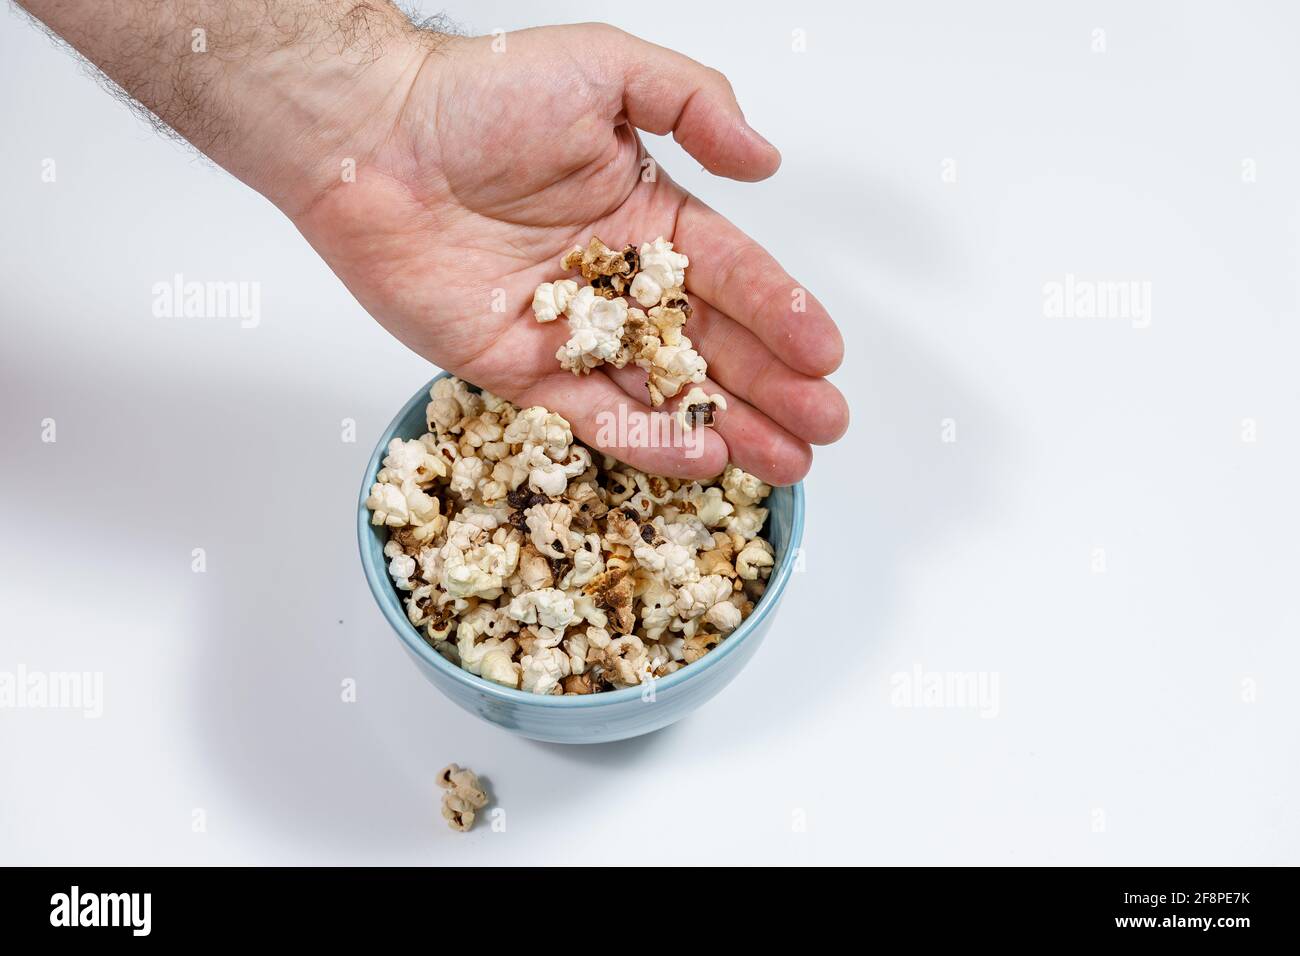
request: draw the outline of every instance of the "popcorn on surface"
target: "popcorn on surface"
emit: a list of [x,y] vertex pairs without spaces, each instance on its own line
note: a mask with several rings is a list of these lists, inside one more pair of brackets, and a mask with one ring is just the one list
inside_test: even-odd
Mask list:
[[[567,420],[541,407],[521,409],[489,393],[477,393],[458,379],[440,379],[431,389],[426,414],[429,432],[414,441],[393,440],[366,501],[374,524],[389,528],[384,554],[410,621],[435,650],[457,666],[500,685],[540,694],[592,694],[628,686],[671,673],[701,658],[739,626],[761,596],[774,564],[774,550],[760,535],[768,511],[760,505],[772,489],[756,477],[729,465],[719,482],[690,482],[645,474],[576,442]],[[452,827],[467,830],[478,807],[450,784],[443,811]],[[583,269],[612,268],[611,253],[589,248],[574,253]],[[719,399],[693,388],[683,402]]]
[[487,805],[489,798],[473,771],[460,768],[454,763],[442,769],[437,778],[437,784],[444,792],[442,800],[442,814],[452,829],[465,833],[473,827],[476,812]]

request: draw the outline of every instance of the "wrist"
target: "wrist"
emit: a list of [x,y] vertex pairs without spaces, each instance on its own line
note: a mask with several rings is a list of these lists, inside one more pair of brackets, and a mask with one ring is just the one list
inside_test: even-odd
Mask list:
[[359,169],[369,165],[390,137],[411,89],[427,65],[441,37],[416,30],[394,9],[397,20],[371,24],[363,44],[344,47],[325,41],[310,48],[267,59],[257,71],[241,77],[242,92],[237,92],[240,114],[239,135],[208,151],[212,157],[294,219],[337,184],[353,181]]
[[175,132],[290,214],[343,174],[346,161],[365,162],[363,152],[378,141],[384,118],[399,115],[404,94],[438,35],[420,31],[388,0],[168,0],[164,3],[126,2],[115,4],[107,15],[101,0],[22,0],[23,6],[85,56],[117,86]]

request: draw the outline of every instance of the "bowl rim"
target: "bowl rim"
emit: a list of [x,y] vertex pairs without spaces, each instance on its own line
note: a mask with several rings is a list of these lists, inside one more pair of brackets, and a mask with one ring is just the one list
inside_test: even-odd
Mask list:
[[[438,671],[469,688],[499,702],[549,708],[590,708],[614,705],[640,698],[645,691],[641,685],[589,695],[541,695],[501,685],[478,676],[446,659],[430,645],[409,620],[383,559],[382,547],[373,550],[371,514],[365,503],[387,448],[402,420],[422,403],[429,402],[428,392],[435,382],[453,375],[443,370],[412,396],[387,425],[368,461],[360,490],[357,519],[358,546],[367,584],[382,613],[408,651]],[[720,644],[699,660],[654,681],[656,695],[706,672],[735,651],[774,609],[790,579],[803,534],[805,511],[803,481],[790,486],[793,503],[789,541],[782,559],[770,576],[767,588],[749,616]]]

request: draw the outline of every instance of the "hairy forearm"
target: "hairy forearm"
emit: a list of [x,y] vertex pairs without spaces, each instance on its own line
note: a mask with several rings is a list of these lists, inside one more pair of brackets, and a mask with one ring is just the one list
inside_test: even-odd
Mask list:
[[396,7],[380,0],[17,0],[27,10],[58,34],[150,113],[224,167],[292,213],[338,177],[341,163],[364,161],[356,153],[384,134],[374,125],[390,105],[395,111],[436,37],[417,30]]

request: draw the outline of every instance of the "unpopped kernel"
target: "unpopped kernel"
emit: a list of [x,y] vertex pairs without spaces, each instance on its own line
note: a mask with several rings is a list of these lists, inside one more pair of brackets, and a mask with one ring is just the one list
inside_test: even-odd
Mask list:
[[[772,488],[730,464],[718,481],[685,481],[646,474],[576,442],[566,419],[541,407],[521,408],[452,377],[433,384],[426,412],[427,433],[409,442],[394,438],[366,501],[374,524],[389,528],[384,555],[411,622],[447,660],[490,681],[538,694],[590,694],[633,685],[668,674],[704,656],[737,628],[763,593],[774,563],[773,547],[759,535],[769,514],[762,504]],[[462,823],[477,808],[460,800],[451,810]]]

